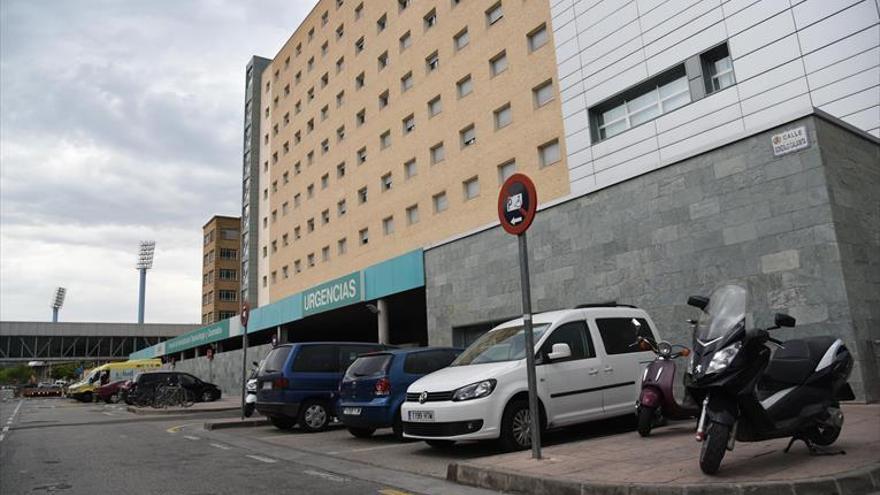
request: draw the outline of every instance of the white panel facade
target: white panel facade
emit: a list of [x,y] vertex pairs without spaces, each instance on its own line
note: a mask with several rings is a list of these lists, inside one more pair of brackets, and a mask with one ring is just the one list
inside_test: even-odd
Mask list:
[[[880,5],[876,0],[550,0],[559,74],[572,194],[585,194],[785,122],[818,108],[876,136],[880,136]],[[662,92],[658,112],[647,119],[637,116],[636,99],[656,78],[655,88],[686,72],[690,82],[690,103],[664,108]],[[711,82],[703,82],[710,63],[707,52],[726,43],[735,83],[709,93]],[[622,105],[626,108],[626,129],[610,129],[600,114]],[[603,118],[617,118],[611,112]]]

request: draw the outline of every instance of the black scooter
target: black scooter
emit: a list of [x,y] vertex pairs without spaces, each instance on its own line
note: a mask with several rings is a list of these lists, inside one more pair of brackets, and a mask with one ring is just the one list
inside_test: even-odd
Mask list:
[[[786,453],[796,440],[804,441],[812,453],[817,453],[815,445],[826,446],[836,442],[843,425],[843,415],[838,401],[855,399],[853,392],[847,381],[853,366],[853,358],[841,340],[831,336],[813,337],[782,342],[769,336],[769,331],[784,327],[795,327],[795,318],[777,313],[774,327],[749,329],[746,325],[748,290],[742,286],[731,284],[718,287],[709,298],[694,296],[688,299],[688,304],[701,309],[703,313],[695,329],[694,341],[693,380],[688,390],[702,405],[696,439],[701,442],[700,467],[705,474],[717,473],[726,450],[733,450],[735,440],[748,442],[791,437]],[[772,355],[767,342],[779,347]]]

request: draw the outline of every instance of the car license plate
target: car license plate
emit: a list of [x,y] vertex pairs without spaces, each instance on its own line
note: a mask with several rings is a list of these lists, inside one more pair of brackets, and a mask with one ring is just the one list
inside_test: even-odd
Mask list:
[[348,415],[357,416],[361,414],[361,408],[347,407],[343,409],[343,413],[344,415]]
[[408,411],[408,415],[409,421],[414,422],[434,422],[434,411]]
[[265,390],[271,390],[272,388],[272,383],[271,381],[267,381],[262,383],[262,389]]

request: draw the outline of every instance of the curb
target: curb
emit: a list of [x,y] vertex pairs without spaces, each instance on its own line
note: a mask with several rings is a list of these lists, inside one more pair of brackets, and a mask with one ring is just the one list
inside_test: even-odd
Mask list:
[[490,469],[466,463],[449,463],[447,470],[447,480],[464,485],[499,491],[540,495],[690,495],[698,494],[725,495],[774,495],[785,492],[794,495],[840,494],[853,495],[870,493],[880,489],[880,463],[857,469],[840,473],[834,476],[786,481],[778,481],[681,485],[620,483],[616,484],[587,482],[526,475],[498,469]]
[[255,419],[253,420],[217,422],[205,422],[202,428],[208,431],[247,427],[255,427],[271,425],[270,419]]
[[195,409],[191,408],[183,409],[151,409],[139,408],[132,406],[127,406],[126,410],[131,413],[139,415],[174,415],[187,414],[210,413],[232,411],[236,411],[240,410],[240,407],[228,407],[208,409]]

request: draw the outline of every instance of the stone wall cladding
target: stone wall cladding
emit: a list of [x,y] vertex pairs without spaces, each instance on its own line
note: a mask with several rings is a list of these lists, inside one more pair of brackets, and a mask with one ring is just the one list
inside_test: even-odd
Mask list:
[[[221,390],[224,397],[241,397],[242,351],[238,350],[219,353],[215,355],[213,361],[209,361],[205,356],[183,360],[176,363],[174,369],[192,374],[203,380],[216,384]],[[251,362],[263,359],[272,348],[271,344],[249,347],[247,354],[248,372],[252,369]]]
[[[787,312],[799,319],[797,328],[777,331],[780,339],[827,334],[839,335],[858,353],[851,314],[825,170],[835,164],[823,163],[822,147],[824,135],[817,136],[817,117],[807,117],[539,212],[528,234],[534,312],[575,306],[580,303],[613,300],[642,307],[650,313],[663,337],[675,343],[691,344],[692,336],[685,319],[697,316],[697,311],[685,304],[688,294],[708,294],[716,284],[730,280],[747,280],[755,290],[752,303],[755,324],[769,326],[774,312]],[[450,345],[454,327],[521,314],[516,240],[497,227],[426,251],[425,260],[429,344]],[[780,157],[773,156],[770,135],[803,125],[808,129],[811,147]],[[864,397],[861,374],[856,370],[850,380],[860,399]],[[864,140],[858,142],[868,159],[878,145]],[[866,190],[856,196],[870,202],[872,193]],[[837,132],[828,132],[830,141],[838,140]]]

